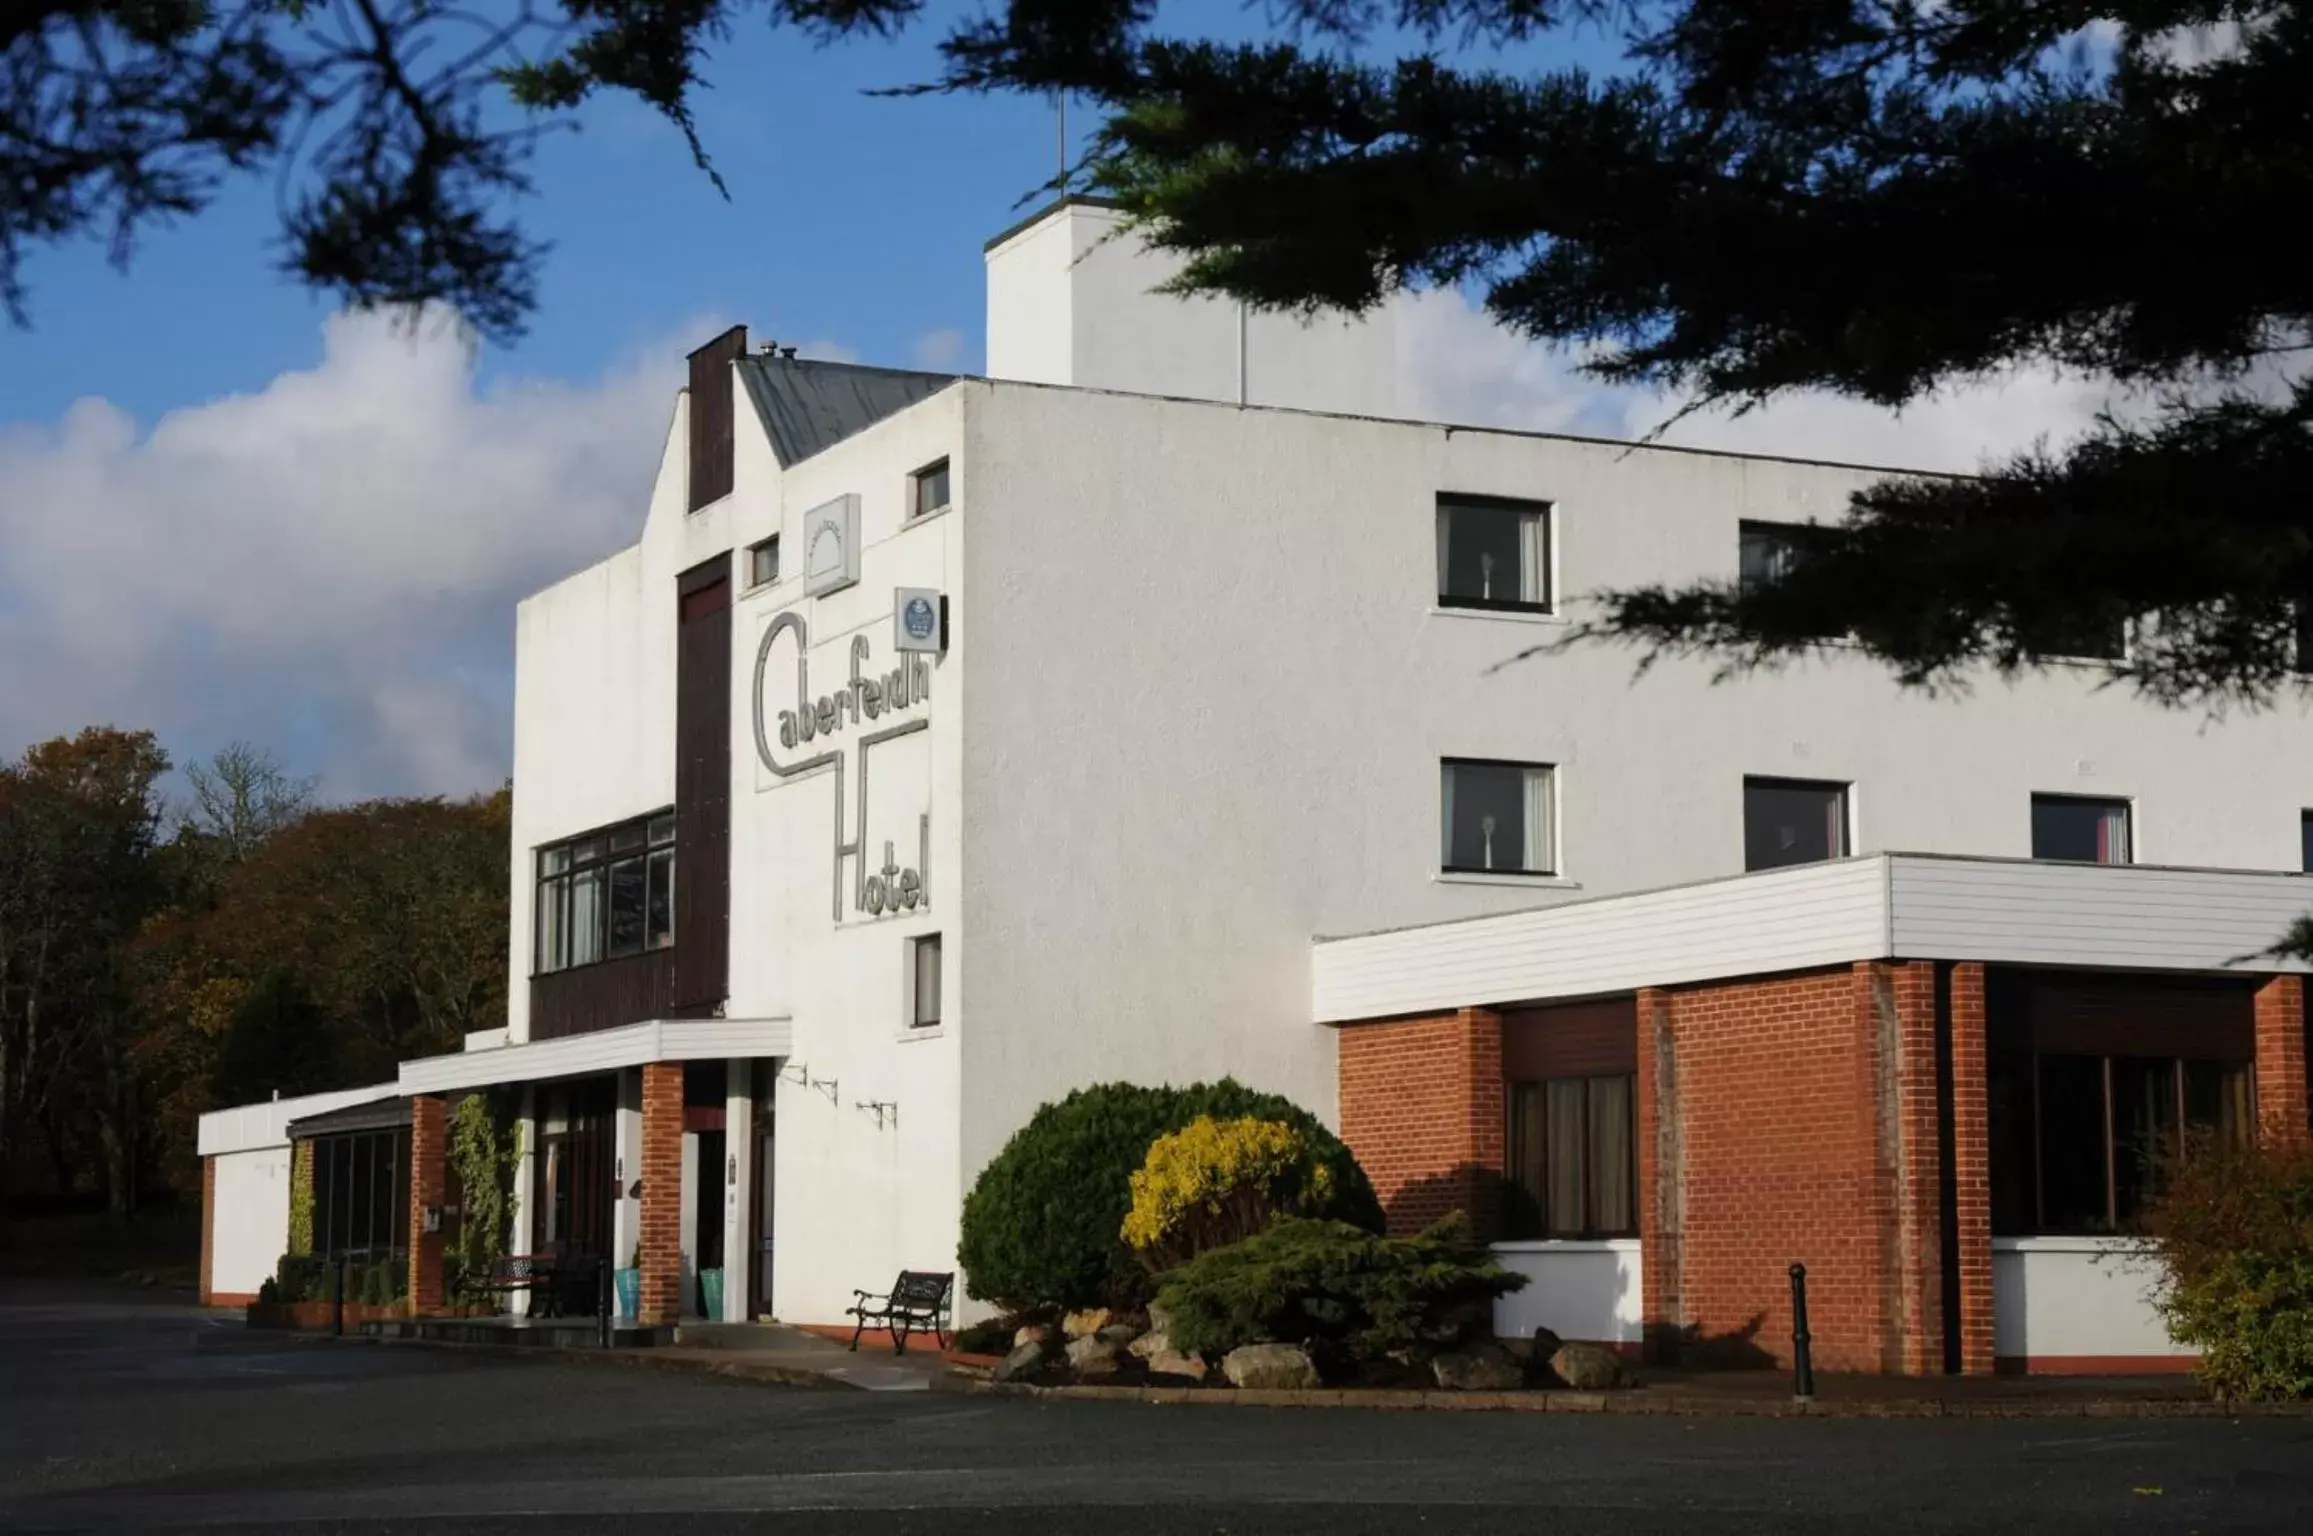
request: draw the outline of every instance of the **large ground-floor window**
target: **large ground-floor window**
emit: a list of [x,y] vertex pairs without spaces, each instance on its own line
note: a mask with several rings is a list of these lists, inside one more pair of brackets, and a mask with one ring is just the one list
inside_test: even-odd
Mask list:
[[316,1253],[326,1255],[370,1253],[381,1255],[406,1249],[409,1201],[409,1130],[403,1127],[313,1137],[311,1144],[314,1201],[313,1246]]
[[1512,1238],[1593,1238],[1636,1234],[1633,1075],[1616,1074],[1512,1083],[1508,1089],[1505,1236]]
[[1993,1230],[2008,1235],[2124,1232],[2136,1223],[2157,1191],[2167,1161],[2202,1143],[2245,1145],[2254,1131],[2253,1026],[2249,994],[2244,988],[2032,978],[1996,988],[1992,995],[1988,1090]]

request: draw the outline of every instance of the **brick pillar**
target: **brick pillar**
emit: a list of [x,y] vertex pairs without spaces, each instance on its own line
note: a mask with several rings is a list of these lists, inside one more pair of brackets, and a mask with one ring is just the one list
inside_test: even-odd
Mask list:
[[1994,1301],[1989,1186],[1986,967],[1980,962],[1962,962],[1949,968],[1948,999],[1952,1075],[1950,1112],[1953,1124],[1953,1172],[1959,1264],[1960,1363],[1963,1374],[1990,1374],[1994,1368]]
[[2303,1144],[2309,1136],[2308,1111],[2307,1042],[2304,977],[2291,974],[2270,977],[2257,990],[2254,1001],[2257,1110],[2261,1136],[2281,1145]]
[[1642,1351],[1648,1363],[1675,1364],[1684,1323],[1681,1295],[1683,1213],[1682,1144],[1675,1044],[1667,993],[1649,987],[1636,993],[1636,1119],[1642,1299]]
[[215,1214],[215,1156],[202,1157],[201,1214],[198,1281],[198,1301],[203,1306],[212,1305]]
[[1932,962],[1907,962],[1884,968],[1893,1009],[1893,1103],[1888,1106],[1896,1133],[1894,1233],[1896,1250],[1889,1280],[1893,1285],[1895,1365],[1904,1375],[1940,1374],[1943,1364],[1943,1336],[1940,1096],[1938,1080],[1935,966]]
[[440,1096],[422,1095],[411,1099],[411,1121],[408,1244],[408,1299],[411,1315],[420,1316],[441,1311],[445,1305],[443,1233],[425,1231],[425,1213],[429,1207],[440,1208],[446,1203],[446,1103]]
[[672,1325],[679,1319],[681,1299],[680,1223],[682,1202],[683,1070],[681,1063],[656,1062],[642,1067],[640,1244],[641,1258],[638,1323],[645,1327]]
[[1457,1209],[1469,1217],[1474,1235],[1485,1239],[1496,1229],[1505,1138],[1500,1015],[1486,1009],[1467,1009],[1441,1016],[1350,1025],[1342,1029],[1338,1053],[1340,1133],[1372,1181],[1394,1234],[1411,1234]]

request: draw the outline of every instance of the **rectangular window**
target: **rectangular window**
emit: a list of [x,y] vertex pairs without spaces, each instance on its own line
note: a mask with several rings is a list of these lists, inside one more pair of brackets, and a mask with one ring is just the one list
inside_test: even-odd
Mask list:
[[2116,864],[2132,863],[2131,808],[2127,800],[2036,793],[2031,800],[2032,858],[2044,860]]
[[1597,1238],[1634,1235],[1636,1231],[1634,1077],[1621,1074],[1512,1083],[1508,1087],[1508,1208],[1505,1225],[1512,1237]]
[[942,948],[940,935],[935,934],[910,939],[909,944],[910,972],[910,1025],[917,1028],[933,1027],[941,1023],[941,970]]
[[1811,526],[1750,521],[1739,523],[1739,587],[1744,596],[1753,595],[1786,579],[1804,556]]
[[[1994,1116],[2010,1124],[2003,1164],[2018,1169],[2019,1178],[1994,1181],[1996,1232],[2111,1233],[2129,1230],[2158,1190],[2162,1164],[2198,1141],[2235,1148],[2247,1145],[2252,1130],[2250,1063],[2169,1057],[2043,1052],[2014,1056],[1994,1065],[1994,1100],[2013,1107]],[[2015,1093],[2028,1080],[2029,1093]],[[2028,1116],[2014,1113],[2028,1103]]]
[[1439,496],[1436,509],[1438,599],[1440,606],[1536,612],[1551,612],[1550,504],[1472,496]]
[[406,1249],[408,1197],[408,1132],[405,1128],[315,1136],[308,1144],[313,1171],[312,1237],[314,1253],[325,1256],[385,1256]]
[[2128,649],[2128,627],[2126,621],[2085,620],[2052,623],[2036,635],[2032,650],[2035,655],[2066,660],[2125,660]]
[[1754,871],[1846,857],[1848,853],[1847,785],[1836,783],[1748,777],[1743,781],[1745,869]]
[[2300,817],[2301,868],[2304,872],[2313,873],[2313,811],[2302,811]]
[[1442,763],[1442,871],[1548,875],[1556,873],[1553,803],[1554,773],[1549,765],[1449,759]]
[[924,517],[946,509],[950,503],[950,472],[948,460],[942,459],[910,475],[908,515],[911,519]]
[[535,972],[543,974],[665,947],[673,943],[674,816],[665,813],[628,822],[537,850]]
[[747,566],[749,587],[759,587],[776,582],[780,575],[779,538],[775,535],[749,547]]

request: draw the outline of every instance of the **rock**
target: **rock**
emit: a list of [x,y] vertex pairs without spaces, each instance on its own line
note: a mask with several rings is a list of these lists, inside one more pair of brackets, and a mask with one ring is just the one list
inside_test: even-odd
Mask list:
[[1112,1323],[1097,1331],[1095,1337],[1105,1340],[1122,1348],[1130,1345],[1142,1336],[1142,1330],[1131,1323]]
[[1141,1334],[1129,1342],[1128,1352],[1134,1356],[1145,1359],[1170,1349],[1169,1335],[1162,1331],[1152,1331]]
[[1207,1364],[1201,1355],[1180,1353],[1167,1347],[1151,1353],[1145,1359],[1150,1376],[1180,1377],[1202,1381],[1208,1372]]
[[1015,1347],[991,1372],[991,1379],[997,1382],[1006,1382],[1030,1377],[1043,1367],[1047,1359],[1046,1349],[1041,1342],[1031,1341]]
[[1435,1380],[1441,1388],[1466,1391],[1505,1391],[1517,1389],[1523,1384],[1524,1374],[1520,1364],[1497,1344],[1477,1344],[1467,1351],[1442,1353],[1434,1357],[1430,1363]]
[[1242,1388],[1267,1389],[1307,1389],[1319,1386],[1318,1374],[1308,1353],[1296,1344],[1260,1343],[1242,1346],[1230,1352],[1222,1361],[1222,1370],[1232,1385]]
[[1076,1338],[1067,1345],[1065,1356],[1071,1371],[1081,1379],[1115,1374],[1119,1365],[1119,1348],[1115,1343],[1095,1335]]
[[1096,1334],[1110,1322],[1111,1314],[1107,1307],[1066,1313],[1061,1325],[1063,1334],[1071,1340]]
[[1020,1327],[1015,1331],[1013,1342],[1015,1349],[1035,1343],[1050,1348],[1055,1342],[1057,1331],[1048,1323],[1032,1323]]
[[1534,1330],[1529,1351],[1529,1359],[1538,1366],[1545,1365],[1558,1350],[1564,1342],[1554,1331],[1547,1327],[1538,1327]]
[[1564,1342],[1549,1358],[1550,1369],[1566,1386],[1580,1390],[1598,1390],[1631,1385],[1631,1374],[1618,1356],[1594,1345]]
[[1169,1332],[1169,1313],[1160,1305],[1152,1301],[1146,1309],[1149,1334],[1161,1334]]

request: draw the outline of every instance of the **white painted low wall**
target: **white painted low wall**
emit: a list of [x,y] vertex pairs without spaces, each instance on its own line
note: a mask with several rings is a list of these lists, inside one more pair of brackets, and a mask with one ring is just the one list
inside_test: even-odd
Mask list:
[[2026,1358],[2061,1369],[2064,1362],[2190,1358],[2192,1351],[2171,1341],[2152,1303],[2159,1273],[2151,1263],[2132,1254],[2127,1240],[2089,1237],[1995,1238],[1993,1245],[1995,1355],[2003,1359]]
[[1641,1244],[1636,1238],[1593,1241],[1529,1241],[1494,1243],[1490,1249],[1502,1267],[1528,1276],[1528,1286],[1495,1302],[1494,1333],[1504,1339],[1528,1337],[1539,1327],[1547,1327],[1564,1339],[1601,1343],[1638,1343],[1642,1338]]
[[287,1245],[291,1153],[286,1145],[216,1155],[211,1266],[211,1291],[223,1295],[254,1295],[274,1270]]

